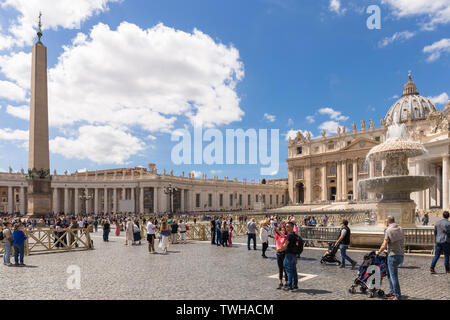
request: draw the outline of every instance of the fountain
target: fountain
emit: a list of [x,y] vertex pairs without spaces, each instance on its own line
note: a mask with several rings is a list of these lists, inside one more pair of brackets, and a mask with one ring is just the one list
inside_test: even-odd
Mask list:
[[377,204],[379,228],[383,225],[384,221],[387,216],[393,216],[398,224],[405,228],[415,228],[415,212],[416,204],[410,197],[411,192],[415,192],[427,189],[436,183],[436,177],[432,176],[425,176],[409,175],[409,172],[407,163],[409,158],[423,155],[427,152],[421,143],[408,140],[408,137],[405,125],[398,123],[398,117],[395,113],[393,123],[388,129],[386,141],[378,145],[370,150],[367,156],[367,160],[385,160],[386,162],[382,177],[377,177],[361,180],[359,183],[359,187],[370,192],[379,193],[383,195],[383,199]]

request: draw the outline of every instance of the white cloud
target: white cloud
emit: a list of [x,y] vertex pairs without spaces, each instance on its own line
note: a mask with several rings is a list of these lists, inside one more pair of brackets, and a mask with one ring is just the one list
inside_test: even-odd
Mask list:
[[341,15],[345,14],[346,10],[345,8],[342,8],[340,0],[330,0],[329,6],[329,10],[336,13],[336,14]]
[[24,130],[13,130],[9,128],[1,129],[0,127],[0,141],[2,140],[15,141],[27,141],[29,138],[29,132]]
[[339,125],[339,123],[335,121],[325,121],[327,122],[323,122],[319,127],[320,130],[324,130],[329,133],[337,133],[337,129]]
[[148,135],[147,138],[149,140],[154,141],[158,139],[156,137],[152,135]]
[[2,168],[0,168],[0,172],[3,173],[9,172],[8,171]]
[[432,30],[439,24],[446,24],[450,22],[450,0],[382,0],[382,4],[387,4],[393,8],[394,15],[399,18],[415,16],[427,16],[427,21],[423,25],[423,29]]
[[81,23],[85,21],[91,17],[107,10],[109,3],[121,1],[122,0],[79,0],[75,1],[71,0],[0,0],[0,6],[4,9],[13,9],[17,11],[17,16],[10,22],[10,26],[6,33],[0,33],[0,50],[9,49],[15,46],[21,47],[32,44],[33,39],[35,38],[39,12],[42,11],[43,30],[50,29],[56,29],[60,27],[67,29],[79,29]]
[[336,120],[339,121],[345,121],[349,119],[349,117],[347,116],[343,116],[342,113],[331,108],[322,108],[317,111],[321,114],[329,115],[330,119]]
[[19,53],[11,53],[10,55],[6,55],[0,56],[0,71],[9,79],[15,82],[19,86],[24,89],[30,90],[31,68],[31,63],[32,57],[31,53],[17,52]]
[[213,175],[218,175],[222,173],[224,171],[220,170],[212,170],[209,172]]
[[294,124],[294,120],[290,118],[288,120],[287,126],[293,126]]
[[144,149],[144,144],[137,138],[128,133],[109,126],[84,126],[79,128],[79,136],[74,139],[61,137],[57,137],[50,141],[50,152],[60,154],[69,159],[88,159],[94,162],[104,164],[124,164],[129,157]]
[[236,83],[244,77],[243,65],[239,59],[239,53],[234,47],[216,43],[207,35],[195,29],[192,34],[170,28],[161,24],[144,31],[134,24],[122,23],[115,32],[106,25],[100,23],[93,28],[88,38],[78,37],[74,45],[66,47],[55,68],[49,71],[49,111],[51,124],[61,126],[83,121],[94,123],[114,125],[137,126],[149,131],[168,131],[180,115],[186,115],[193,124],[202,124],[206,127],[240,121],[244,113],[239,106],[240,101],[235,90]]
[[309,123],[314,123],[315,121],[315,120],[314,116],[307,116],[306,119]]
[[268,121],[268,122],[272,122],[272,123],[276,121],[276,117],[275,115],[271,115],[266,113],[264,115],[264,119]]
[[389,99],[394,100],[399,99],[399,95],[398,96],[397,94],[393,96]]
[[26,97],[26,92],[24,89],[13,83],[8,81],[4,81],[0,80],[0,98],[4,98],[11,101],[23,101]]
[[379,42],[379,47],[385,47],[392,43],[396,41],[404,41],[409,39],[415,36],[415,33],[413,32],[408,31],[404,31],[402,32],[398,32],[394,33],[391,37],[387,37],[383,39],[383,40]]
[[444,105],[448,102],[449,98],[448,94],[444,92],[444,93],[441,94],[437,96],[433,97],[429,97],[430,101],[434,104],[440,104]]
[[30,109],[27,105],[15,107],[15,106],[8,105],[6,111],[9,114],[17,118],[28,121],[30,118]]
[[202,172],[201,171],[197,171],[193,170],[192,172],[191,170],[191,174],[195,177],[193,178],[200,178],[202,176]]
[[424,47],[423,51],[425,54],[429,54],[428,59],[427,57],[427,62],[431,62],[435,61],[440,58],[443,53],[450,53],[450,38],[445,38],[438,41],[436,42],[431,45]]

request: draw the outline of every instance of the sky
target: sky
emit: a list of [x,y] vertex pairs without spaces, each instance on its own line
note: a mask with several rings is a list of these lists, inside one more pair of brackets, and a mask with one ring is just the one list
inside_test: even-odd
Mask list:
[[[450,95],[450,0],[93,0],[0,0],[0,171],[26,169],[28,161],[28,137],[32,46],[36,41],[39,10],[42,14],[43,41],[48,51],[49,106],[51,166],[57,173],[142,166],[155,162],[158,172],[174,170],[174,174],[193,172],[196,176],[267,179],[287,178],[288,138],[300,130],[318,138],[325,129],[328,135],[335,135],[338,125],[350,128],[353,122],[374,120],[376,127],[401,94],[410,70],[421,95],[431,99],[439,111],[445,107]],[[255,165],[247,154],[244,164],[220,162],[195,164],[176,163],[172,152],[180,142],[173,140],[180,128],[194,135],[194,128],[202,126],[204,132],[219,132],[225,137],[227,129],[268,130],[269,136],[278,130],[277,143],[268,150],[279,159],[279,166],[264,173],[261,168],[268,166],[259,155]],[[369,27],[375,12],[367,9],[374,5],[379,8],[380,28]],[[205,141],[199,150],[204,150],[209,143]]]

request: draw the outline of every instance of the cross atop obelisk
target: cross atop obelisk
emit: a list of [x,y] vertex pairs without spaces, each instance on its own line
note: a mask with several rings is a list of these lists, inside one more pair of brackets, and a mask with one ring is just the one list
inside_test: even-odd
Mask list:
[[35,216],[51,213],[51,183],[49,153],[48,105],[47,74],[47,50],[41,41],[42,33],[41,12],[39,16],[38,33],[38,40],[34,45],[32,49],[32,73],[31,82],[30,105],[29,141],[28,184],[28,215]]

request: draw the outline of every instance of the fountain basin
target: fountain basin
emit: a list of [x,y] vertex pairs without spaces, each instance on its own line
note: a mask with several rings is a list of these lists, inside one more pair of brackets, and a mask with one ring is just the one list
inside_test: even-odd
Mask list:
[[427,189],[436,183],[436,177],[432,176],[386,176],[366,179],[359,181],[360,188],[369,192],[380,193],[384,195],[383,200],[394,199],[408,201],[410,200],[409,196],[411,192],[415,192]]

